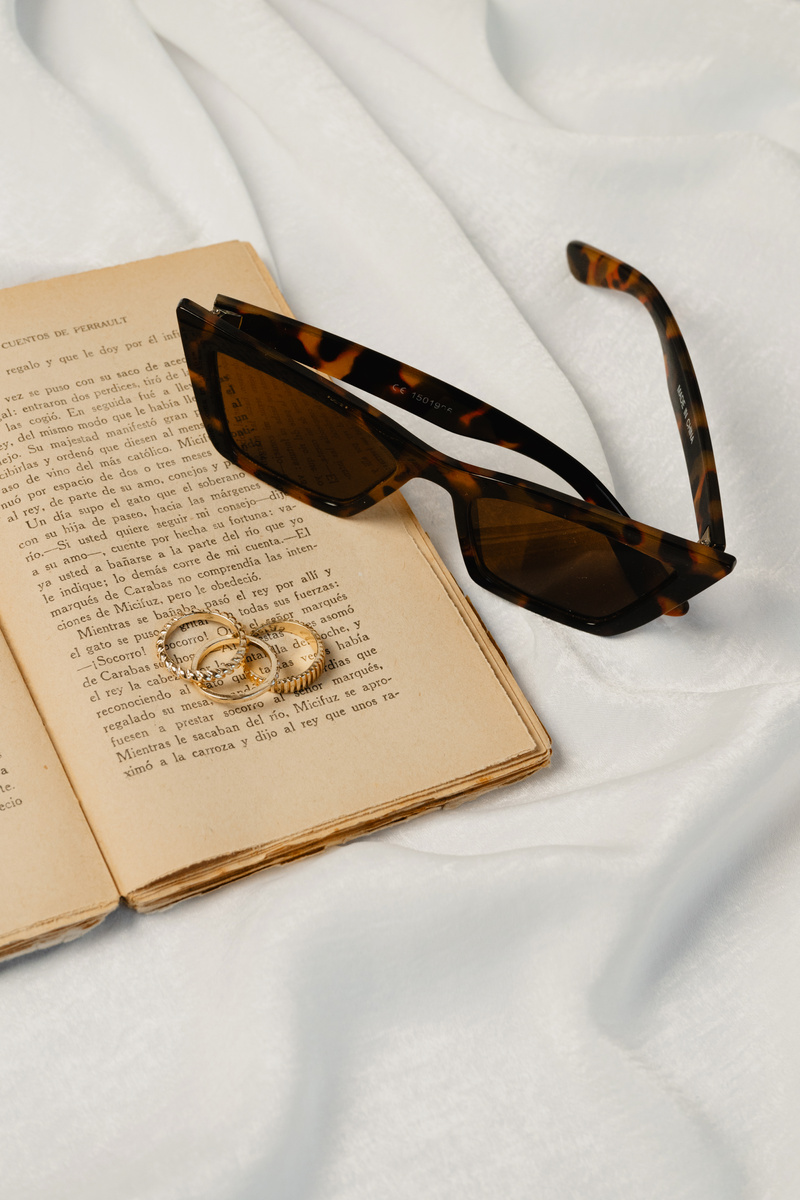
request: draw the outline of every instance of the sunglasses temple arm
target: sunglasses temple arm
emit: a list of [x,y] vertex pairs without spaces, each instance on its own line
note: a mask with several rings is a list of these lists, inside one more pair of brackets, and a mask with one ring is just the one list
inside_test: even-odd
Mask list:
[[627,515],[615,497],[595,475],[569,454],[519,421],[460,389],[389,357],[316,328],[223,296],[217,296],[215,309],[225,315],[230,314],[239,329],[290,358],[369,393],[453,433],[515,450],[556,473],[586,501],[622,515]]
[[725,535],[715,461],[705,411],[695,373],[686,345],[674,317],[662,296],[651,281],[631,266],[587,244],[575,241],[568,244],[567,253],[569,268],[578,281],[591,286],[626,292],[638,299],[647,309],[658,331],[662,347],[669,391],[682,443],[691,485],[700,542],[720,549],[725,548]]

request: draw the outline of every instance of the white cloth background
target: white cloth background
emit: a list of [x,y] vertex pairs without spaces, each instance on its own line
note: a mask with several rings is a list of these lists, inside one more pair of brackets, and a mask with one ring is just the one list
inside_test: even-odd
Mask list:
[[800,1092],[798,743],[798,466],[800,439],[800,5],[793,0],[347,0],[4,0],[0,10],[0,286],[239,237],[256,244],[300,317],[390,352],[504,407],[588,463],[637,519],[694,537],[690,494],[654,328],[634,300],[580,287],[566,271],[565,242],[580,237],[630,261],[656,281],[677,315],[698,371],[717,456],[734,575],[694,602],[689,616],[601,640],[529,615],[470,585],[459,563],[448,501],[427,484],[409,486],[409,499],[491,629],[554,739],[553,767],[527,782],[142,919],[123,910],[82,941],[0,967],[0,1194],[9,1200],[326,1200],[406,1197],[523,1200],[787,1200],[797,1195]]

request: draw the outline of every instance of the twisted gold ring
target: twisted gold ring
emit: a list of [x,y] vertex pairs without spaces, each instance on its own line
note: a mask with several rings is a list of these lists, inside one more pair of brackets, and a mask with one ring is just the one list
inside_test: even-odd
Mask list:
[[[199,684],[204,683],[217,683],[236,670],[245,658],[247,642],[247,633],[239,621],[230,614],[212,610],[184,610],[161,630],[157,637],[156,650],[158,661],[164,668],[176,677]],[[237,636],[225,640],[236,648],[232,659],[223,665],[215,668],[199,669],[196,661],[192,668],[183,668],[168,655],[166,644],[173,633],[183,625],[200,621],[209,621],[218,623],[230,629]]]

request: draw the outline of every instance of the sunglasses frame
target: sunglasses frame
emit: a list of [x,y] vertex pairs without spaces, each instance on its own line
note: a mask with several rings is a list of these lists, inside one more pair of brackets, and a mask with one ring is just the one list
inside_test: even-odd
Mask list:
[[[691,476],[701,541],[687,540],[632,520],[602,482],[570,455],[518,421],[461,390],[388,357],[295,320],[225,296],[217,296],[213,313],[184,298],[177,307],[178,324],[199,412],[211,442],[223,457],[263,482],[315,508],[342,517],[355,516],[396,491],[411,478],[420,477],[442,486],[451,496],[461,550],[468,573],[476,583],[518,605],[573,628],[604,636],[630,631],[662,615],[682,615],[691,598],[732,571],[735,559],[709,540],[724,537],[714,463],[702,405],[686,347],[663,299],[650,282],[625,264],[581,243],[569,244],[569,266],[582,282],[629,291],[650,308],[661,305],[654,317],[664,345],[668,379]],[[481,560],[470,512],[471,502],[478,498],[509,500],[560,517],[655,558],[670,574],[662,585],[618,611],[602,618],[585,616],[532,597],[495,577]],[[254,462],[236,445],[228,425],[216,363],[218,351],[266,373],[352,420],[366,433],[381,442],[396,460],[396,470],[368,491],[345,501],[319,496]],[[338,378],[454,432],[515,449],[556,472],[583,495],[582,499],[455,459],[431,447],[388,416],[337,384]]]

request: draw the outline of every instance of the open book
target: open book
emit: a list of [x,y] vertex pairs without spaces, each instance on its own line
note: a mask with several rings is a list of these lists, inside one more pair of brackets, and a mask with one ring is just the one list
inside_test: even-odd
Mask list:
[[[490,638],[402,499],[396,497],[345,521],[293,501],[228,464],[210,446],[197,413],[175,323],[175,303],[185,294],[209,306],[218,291],[286,312],[285,302],[250,246],[235,242],[0,291],[0,710],[0,956],[74,936],[101,920],[122,898],[139,911],[163,906],[266,865],[295,858],[530,773],[549,761],[549,739]],[[313,687],[296,695],[266,695],[245,706],[223,708],[155,666],[154,635],[183,606],[231,610],[253,626],[278,615],[314,625],[329,653],[325,672]]]

